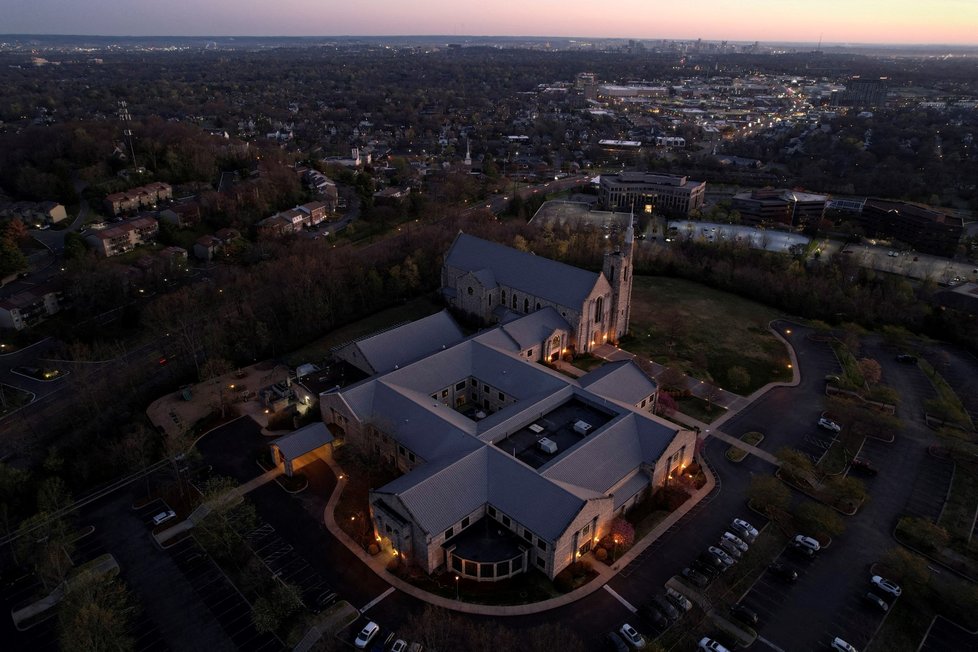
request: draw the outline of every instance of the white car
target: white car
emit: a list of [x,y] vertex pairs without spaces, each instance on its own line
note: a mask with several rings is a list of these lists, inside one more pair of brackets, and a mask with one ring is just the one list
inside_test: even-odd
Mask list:
[[729,652],[729,650],[719,642],[708,637],[704,637],[699,642],[698,649],[705,652]]
[[690,611],[692,608],[692,603],[680,592],[668,586],[665,590],[666,597],[676,606],[684,611]]
[[737,534],[743,535],[748,542],[752,542],[759,534],[758,530],[748,522],[742,519],[734,519],[731,524],[732,529],[736,531]]
[[832,643],[832,648],[840,652],[858,652],[856,648],[844,640],[838,637],[835,637]]
[[871,578],[871,583],[882,591],[898,598],[902,593],[902,588],[894,583],[878,575],[876,575]]
[[646,642],[644,638],[637,630],[627,623],[624,623],[620,629],[620,633],[628,644],[637,649],[641,649],[646,646]]
[[725,551],[717,546],[710,546],[708,549],[709,552],[719,558],[725,566],[730,567],[736,563],[736,559],[735,559]]
[[793,541],[799,545],[810,549],[815,552],[819,551],[821,547],[819,542],[813,538],[799,534],[794,537]]
[[823,428],[823,429],[837,433],[841,432],[841,426],[833,421],[825,417],[821,417],[818,422],[819,427]]
[[159,525],[172,519],[176,516],[174,510],[168,510],[157,514],[153,517],[153,521],[154,525]]
[[734,534],[730,532],[726,532],[722,535],[722,539],[729,542],[738,548],[742,553],[747,552],[748,548],[748,544]]
[[364,627],[358,635],[354,642],[355,647],[359,649],[365,649],[373,638],[377,635],[380,629],[379,625],[371,620]]

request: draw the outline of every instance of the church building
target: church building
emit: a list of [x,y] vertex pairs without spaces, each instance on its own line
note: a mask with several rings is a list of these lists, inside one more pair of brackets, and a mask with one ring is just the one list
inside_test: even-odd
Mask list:
[[616,342],[629,331],[634,231],[630,222],[625,234],[623,246],[605,255],[602,272],[595,273],[463,233],[458,235],[446,256],[442,271],[442,292],[449,306],[489,324],[502,322],[514,315],[525,315],[548,307],[554,309],[571,327],[569,340],[548,348],[543,359],[555,361],[565,349],[583,353],[603,343]]

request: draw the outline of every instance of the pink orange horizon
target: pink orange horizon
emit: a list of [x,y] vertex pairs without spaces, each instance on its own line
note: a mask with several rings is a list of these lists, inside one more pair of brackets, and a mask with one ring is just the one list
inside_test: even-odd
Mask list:
[[813,0],[688,0],[684,3],[641,0],[618,0],[606,4],[591,0],[483,0],[477,3],[452,0],[281,0],[167,0],[33,0],[5,9],[3,32],[11,34],[70,34],[156,36],[403,36],[416,35],[577,37],[583,39],[613,38],[782,42],[827,43],[978,45],[978,2],[973,0]]

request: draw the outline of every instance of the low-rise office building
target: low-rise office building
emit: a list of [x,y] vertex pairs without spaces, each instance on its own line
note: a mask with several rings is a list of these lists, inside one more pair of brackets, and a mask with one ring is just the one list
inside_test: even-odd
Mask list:
[[731,201],[731,209],[739,212],[743,224],[750,225],[783,224],[788,226],[803,227],[810,225],[817,226],[823,219],[828,196],[783,189],[762,189],[735,194]]
[[656,211],[668,214],[687,216],[703,207],[705,200],[706,182],[691,180],[685,176],[637,172],[623,172],[619,174],[601,175],[599,187],[599,203],[608,210],[631,210],[649,212]]
[[863,206],[860,222],[867,236],[891,238],[920,252],[946,257],[954,257],[964,231],[963,222],[961,218],[922,206],[897,200],[867,199]]

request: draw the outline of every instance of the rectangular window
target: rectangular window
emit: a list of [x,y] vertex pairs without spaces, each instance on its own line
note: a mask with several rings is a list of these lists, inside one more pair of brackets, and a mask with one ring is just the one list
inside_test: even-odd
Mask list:
[[452,555],[452,568],[459,573],[462,572],[462,561],[459,557]]
[[410,462],[414,462],[416,461],[416,457],[414,453],[410,452],[409,451],[408,456]]
[[511,523],[511,521],[509,517],[504,515],[502,517],[502,522],[506,527],[510,527]]
[[446,540],[451,538],[454,534],[454,529],[455,528],[451,527],[445,531],[445,538]]
[[537,543],[537,547],[542,551],[546,552],[547,548],[547,543],[543,540],[538,538]]
[[488,512],[489,516],[495,518],[497,513],[495,508],[491,506],[490,505],[487,509],[487,514]]
[[404,456],[406,453],[404,447],[399,445],[398,447],[398,451],[399,455]]
[[461,391],[465,389],[465,381],[461,381],[455,385],[455,390],[457,391]]
[[466,517],[462,519],[461,524],[461,528],[465,528],[469,526],[470,522],[470,521],[469,517]]
[[528,349],[527,356],[529,358],[533,358],[534,349],[531,349],[529,351]]
[[541,557],[537,557],[536,559],[536,563],[541,569],[545,569],[546,567],[546,561]]
[[533,543],[534,535],[528,530],[524,528],[523,533],[523,538],[532,544]]
[[640,405],[641,409],[645,407],[647,403],[647,399],[643,399]]
[[473,378],[474,379],[470,379],[470,384],[472,387],[476,387],[478,386],[478,382],[477,380]]
[[484,392],[488,393],[490,390],[490,388],[488,384],[484,384],[483,387],[483,392]]
[[447,398],[448,394],[448,390],[446,389],[444,390],[442,390],[441,395],[442,398]]
[[587,535],[590,531],[590,524],[586,524],[582,529],[581,532],[582,536]]
[[505,401],[505,396],[503,392],[499,392],[498,395],[498,397],[500,401]]

